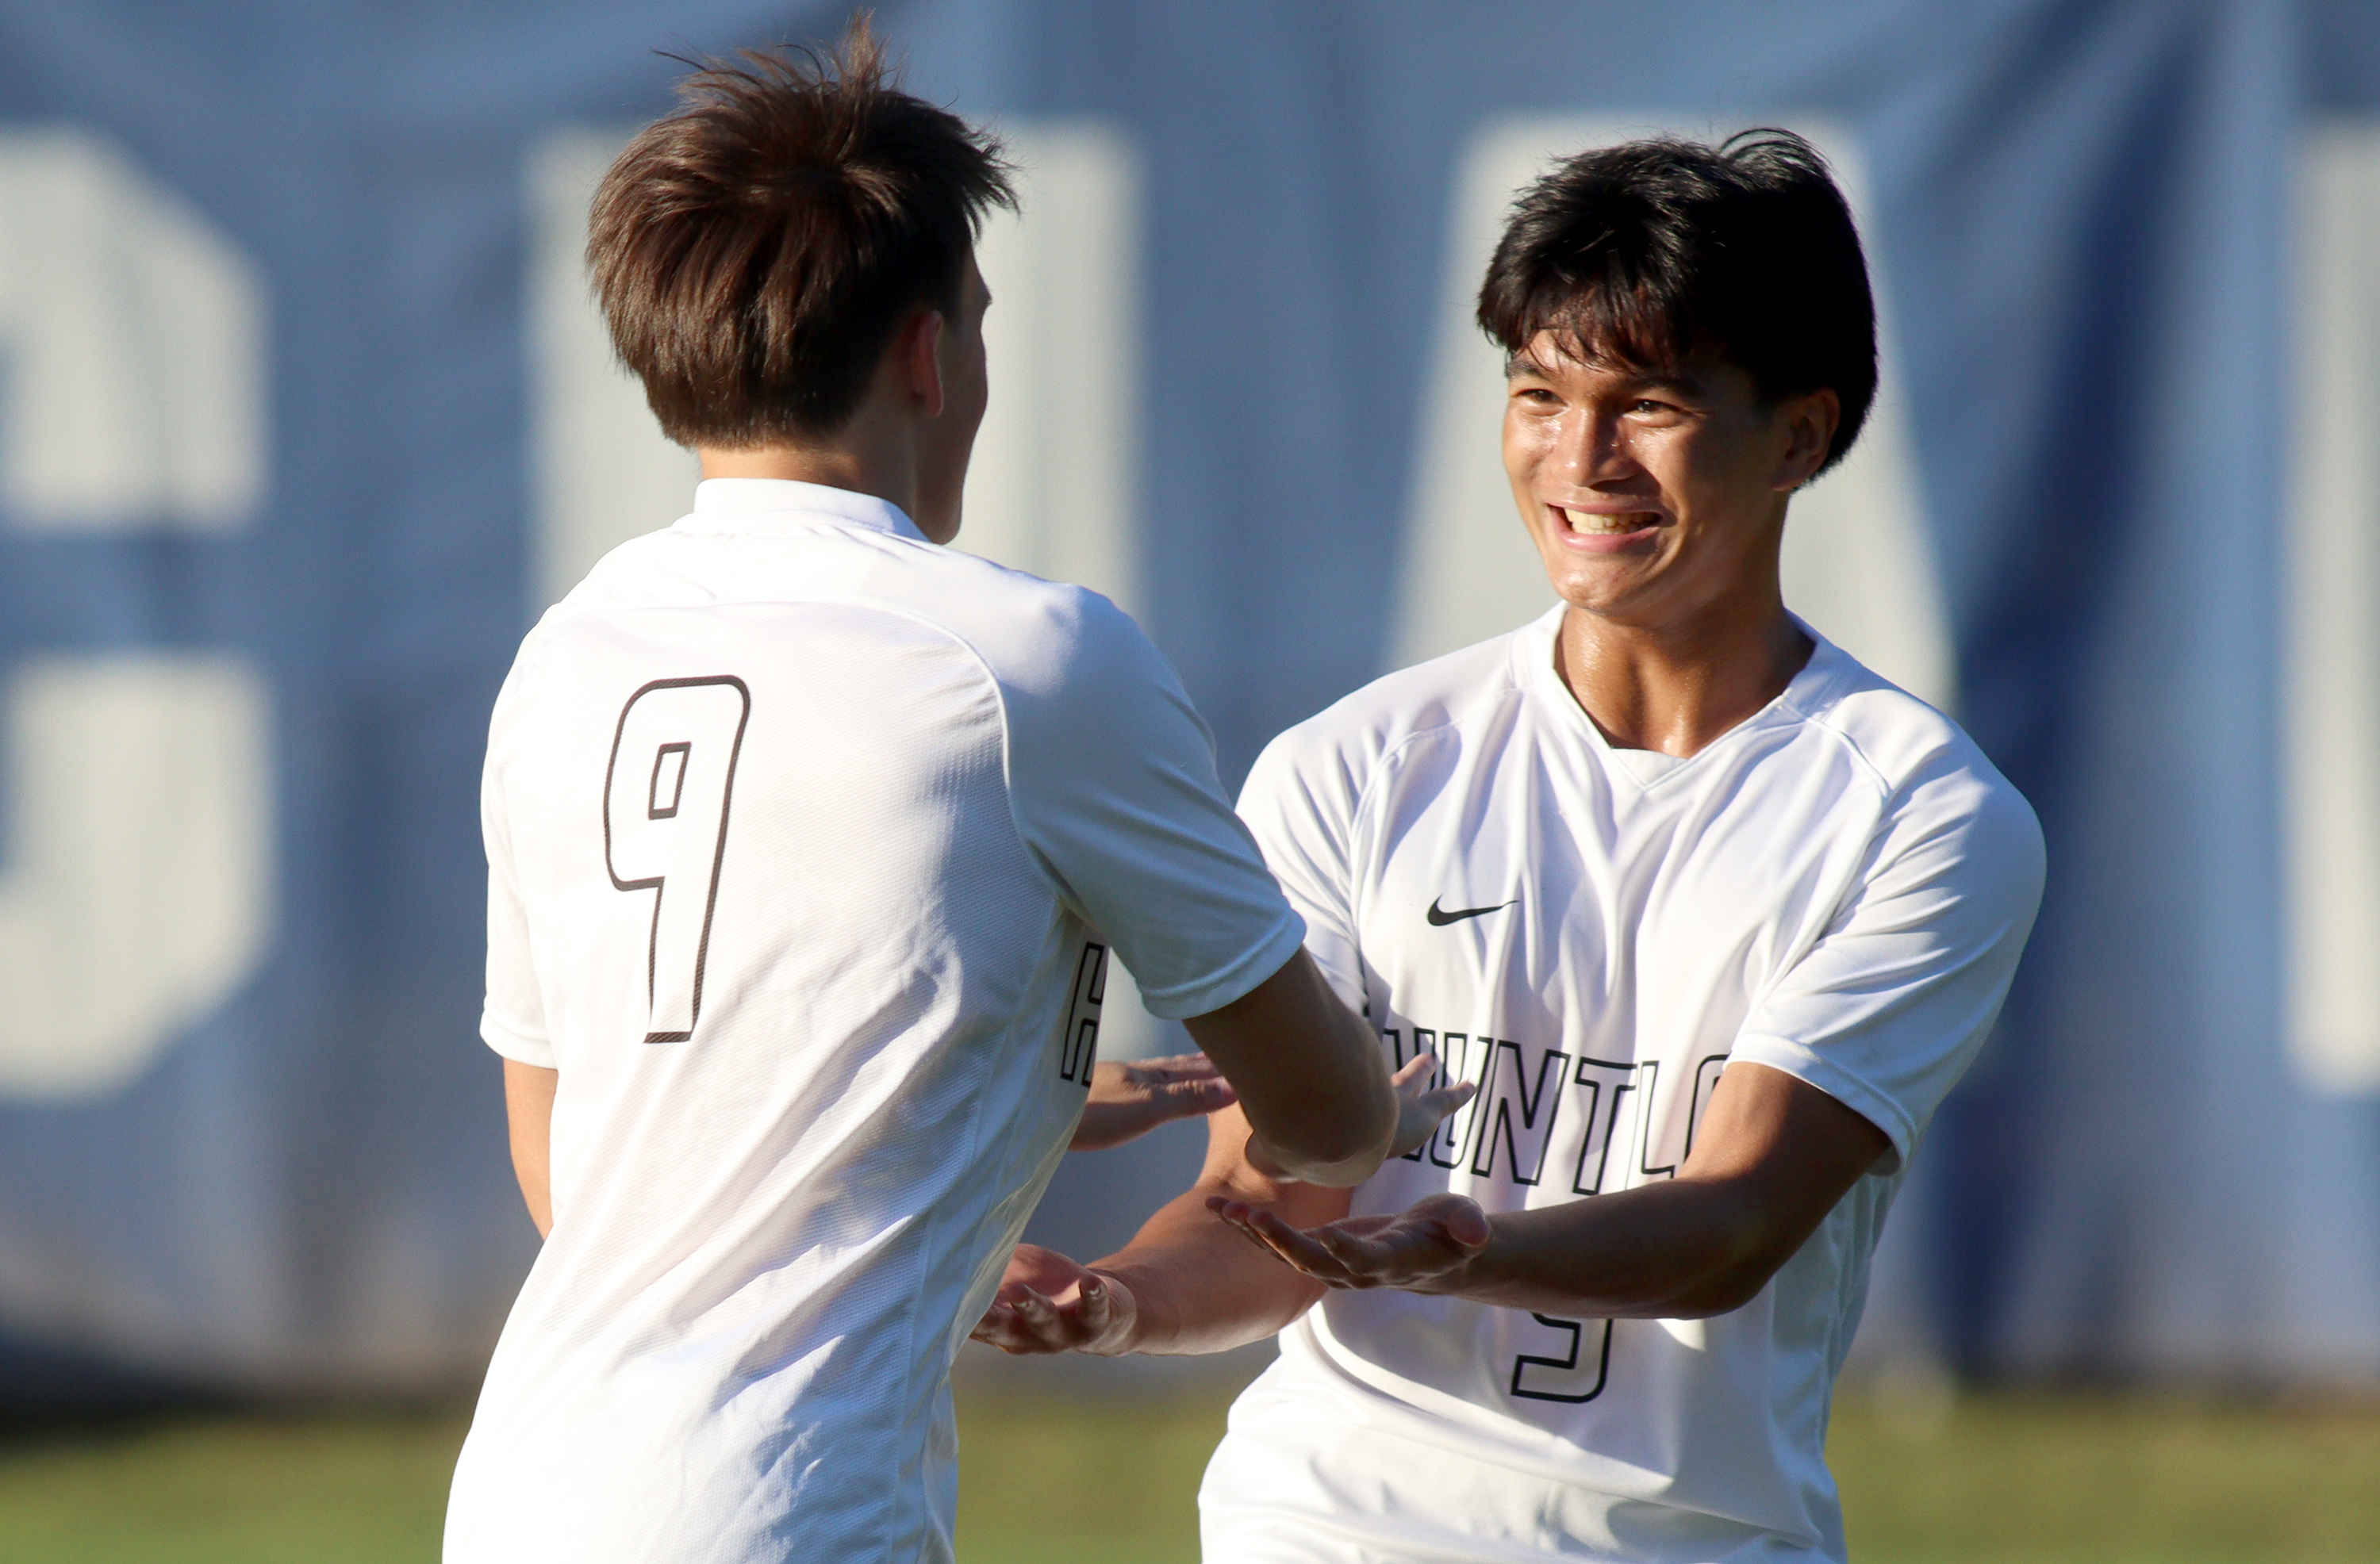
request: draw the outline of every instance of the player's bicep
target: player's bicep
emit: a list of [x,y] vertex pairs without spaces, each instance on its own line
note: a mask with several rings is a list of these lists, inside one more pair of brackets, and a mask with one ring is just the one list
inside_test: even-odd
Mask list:
[[1740,1061],[1724,1069],[1696,1131],[1694,1148],[1678,1173],[1683,1179],[1755,1179],[1783,1206],[1796,1205],[1803,1194],[1820,1202],[1820,1215],[1891,1146],[1890,1137],[1865,1116],[1818,1088],[1786,1073],[1756,1063]]
[[1729,1215],[1729,1270],[1738,1291],[1747,1298],[1795,1254],[1860,1178],[1891,1156],[1891,1139],[1864,1115],[1806,1082],[1762,1064],[1740,1061],[1727,1066],[1713,1092],[1692,1151],[1677,1173],[1678,1182],[1703,1186],[1722,1199]]

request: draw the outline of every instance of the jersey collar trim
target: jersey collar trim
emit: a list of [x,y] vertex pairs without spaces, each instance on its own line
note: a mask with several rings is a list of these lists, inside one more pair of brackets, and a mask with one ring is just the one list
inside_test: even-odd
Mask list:
[[1554,668],[1554,648],[1565,609],[1560,603],[1513,636],[1514,682],[1563,714],[1560,720],[1572,724],[1610,771],[1624,777],[1640,791],[1648,791],[1694,767],[1704,756],[1731,745],[1741,736],[1778,724],[1805,722],[1828,705],[1847,672],[1847,655],[1797,614],[1790,617],[1814,642],[1814,650],[1803,668],[1769,703],[1690,756],[1670,765],[1642,768],[1627,761],[1610,746]]
[[710,479],[698,483],[693,514],[686,520],[705,530],[768,531],[788,524],[825,522],[851,525],[923,541],[924,535],[903,510],[881,498],[828,486],[793,480],[756,479]]

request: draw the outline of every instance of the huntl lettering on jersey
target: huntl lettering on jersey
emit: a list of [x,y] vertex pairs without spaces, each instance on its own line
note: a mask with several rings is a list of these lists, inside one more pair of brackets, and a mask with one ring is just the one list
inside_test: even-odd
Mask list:
[[[1522,1186],[1536,1186],[1545,1180],[1558,1125],[1583,1125],[1576,1156],[1569,1168],[1571,1194],[1585,1196],[1648,1179],[1670,1177],[1691,1151],[1693,1137],[1728,1057],[1722,1053],[1702,1058],[1694,1069],[1682,1145],[1674,1160],[1654,1165],[1654,1149],[1676,1110],[1675,1099],[1660,1094],[1661,1061],[1609,1061],[1491,1037],[1416,1025],[1382,1029],[1398,1069],[1424,1052],[1437,1056],[1437,1085],[1472,1080],[1478,1088],[1471,1102],[1443,1121],[1436,1136],[1403,1158],[1485,1179],[1501,1176]],[[1622,1139],[1623,1117],[1634,1139],[1633,1171],[1626,1157],[1614,1168],[1612,1147]]]

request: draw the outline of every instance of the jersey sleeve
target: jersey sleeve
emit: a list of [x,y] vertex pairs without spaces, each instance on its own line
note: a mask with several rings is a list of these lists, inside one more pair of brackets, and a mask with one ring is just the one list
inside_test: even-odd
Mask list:
[[481,1025],[482,1039],[499,1054],[528,1065],[553,1069],[556,1060],[545,1023],[542,998],[532,965],[527,915],[514,866],[499,758],[492,746],[482,782],[482,828],[489,874],[486,989]]
[[1318,742],[1309,728],[1298,728],[1280,735],[1263,751],[1243,787],[1238,808],[1286,897],[1305,924],[1305,947],[1344,1003],[1360,1012],[1366,1000],[1354,905],[1353,832],[1362,788],[1356,770],[1334,746]]
[[1053,637],[1064,649],[1045,666],[1002,677],[1010,733],[1010,793],[1019,831],[1069,903],[1105,935],[1135,979],[1148,1012],[1170,1020],[1206,1014],[1245,995],[1295,954],[1305,932],[1221,790],[1209,735],[1165,661],[1128,615],[1094,593],[1066,588]]
[[1729,1055],[1772,1067],[1817,1087],[1865,1117],[1890,1139],[1896,1168],[1907,1158],[1941,1102],[1978,1052],[2001,1006],[2038,907],[2046,867],[2042,838],[2031,809],[2007,782],[1963,772],[1914,787],[1889,811],[1871,842],[1862,874],[1821,938],[1757,1000]]

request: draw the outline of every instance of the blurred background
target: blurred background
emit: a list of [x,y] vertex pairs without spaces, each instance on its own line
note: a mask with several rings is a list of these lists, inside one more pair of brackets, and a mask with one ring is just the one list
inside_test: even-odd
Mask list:
[[[1999,1033],[1936,1125],[1888,1232],[1838,1437],[1855,1542],[1886,1558],[2380,1558],[2380,8],[2356,0],[1840,0],[1831,6],[888,0],[877,11],[917,91],[996,126],[1023,166],[1027,209],[985,236],[994,385],[960,546],[1109,592],[1149,628],[1210,721],[1229,783],[1272,734],[1387,669],[1510,628],[1549,601],[1498,467],[1499,363],[1466,317],[1504,202],[1551,156],[1633,135],[1791,126],[1832,157],[1860,215],[1884,318],[1884,394],[1855,455],[1794,505],[1788,601],[1856,655],[1957,715],[2039,811],[2052,851],[2049,897]],[[703,0],[434,4],[0,0],[0,1558],[425,1557],[467,1397],[535,1246],[506,1165],[496,1061],[476,1039],[483,905],[476,784],[488,708],[524,628],[606,549],[686,509],[694,472],[612,362],[578,264],[588,191],[626,134],[667,107],[681,56],[835,34],[848,7]],[[973,1558],[1001,1558],[1000,1504],[1084,1528],[1023,1557],[1190,1558],[1186,1498],[1238,1362],[1199,1369],[968,1363]],[[1067,1164],[1033,1234],[1082,1254],[1110,1249],[1195,1170],[1201,1136],[1193,1126]],[[1111,996],[1107,1052],[1170,1052],[1178,1038]],[[334,1547],[303,1528],[331,1511],[355,1533]]]

